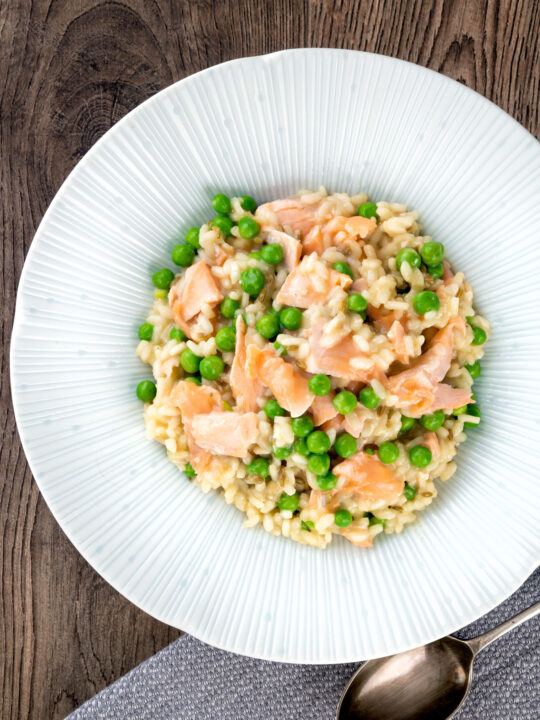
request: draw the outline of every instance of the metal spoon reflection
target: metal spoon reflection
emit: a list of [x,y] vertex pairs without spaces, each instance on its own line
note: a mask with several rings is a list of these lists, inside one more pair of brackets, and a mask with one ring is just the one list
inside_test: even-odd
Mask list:
[[415,649],[387,657],[368,661],[354,674],[344,691],[337,709],[337,720],[447,720],[456,712],[466,698],[471,685],[473,661],[477,653],[490,643],[518,625],[538,614],[540,610],[540,602],[477,638],[465,641],[449,636]]

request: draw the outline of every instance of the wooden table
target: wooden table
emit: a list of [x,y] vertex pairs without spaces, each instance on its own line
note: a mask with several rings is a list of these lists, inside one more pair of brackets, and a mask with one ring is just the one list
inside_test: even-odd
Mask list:
[[0,606],[0,716],[3,720],[64,718],[68,712],[180,635],[178,631],[153,620],[116,593],[85,562],[66,539],[40,495],[24,457],[15,426],[9,387],[9,340],[18,279],[36,227],[64,178],[95,141],[128,111],[165,86],[203,68],[237,57],[301,46],[318,46],[360,49],[406,59],[442,72],[487,96],[538,136],[539,129],[540,47],[540,6],[533,0],[401,0],[331,1],[323,0],[178,0],[116,0],[0,0],[0,178],[0,199],[2,324],[0,426],[1,599]]

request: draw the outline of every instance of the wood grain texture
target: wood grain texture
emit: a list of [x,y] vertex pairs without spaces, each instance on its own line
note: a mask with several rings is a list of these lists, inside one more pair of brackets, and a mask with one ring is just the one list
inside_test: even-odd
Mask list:
[[36,227],[63,179],[94,142],[128,111],[166,85],[206,67],[232,58],[301,46],[342,47],[382,53],[415,62],[450,76],[489,97],[538,137],[540,104],[540,4],[531,0],[346,0],[334,2],[327,0],[200,0],[168,2],[164,0],[0,0],[0,237],[1,241],[0,466],[0,716],[2,720],[63,718],[85,700],[178,636],[178,631],[158,623],[123,599],[88,566],[66,539],[39,494],[24,457],[16,431],[8,386],[9,341],[18,278]]

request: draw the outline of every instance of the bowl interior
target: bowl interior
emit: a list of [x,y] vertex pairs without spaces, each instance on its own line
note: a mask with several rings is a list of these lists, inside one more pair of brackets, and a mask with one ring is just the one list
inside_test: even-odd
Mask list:
[[[540,348],[539,300],[540,155],[537,142],[508,116],[472,91],[439,75],[390,58],[346,51],[301,50],[225,63],[173,85],[132,112],[97,143],[65,182],[40,226],[21,279],[12,346],[12,384],[18,424],[31,468],[51,509],[77,548],[112,585],[152,615],[223,648],[268,659],[313,663],[340,662],[385,655],[429,641],[473,620],[511,594],[538,560],[540,384],[537,359]],[[324,552],[242,527],[243,516],[215,494],[206,495],[183,479],[167,459],[163,447],[145,438],[141,407],[133,390],[149,371],[134,355],[138,329],[152,301],[151,272],[168,265],[175,239],[210,216],[213,193],[252,194],[259,202],[323,184],[332,191],[369,192],[372,198],[401,202],[420,210],[425,231],[444,243],[449,257],[473,285],[478,309],[492,322],[493,332],[475,389],[483,412],[483,423],[459,450],[457,475],[439,487],[439,497],[403,535],[382,538],[370,552],[337,540]]]

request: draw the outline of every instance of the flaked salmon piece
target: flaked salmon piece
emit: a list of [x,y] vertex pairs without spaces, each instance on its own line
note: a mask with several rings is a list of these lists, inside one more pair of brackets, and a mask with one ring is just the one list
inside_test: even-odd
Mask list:
[[378,333],[384,334],[388,334],[393,325],[396,321],[401,323],[404,330],[406,330],[407,322],[403,312],[392,310],[384,312],[381,309],[369,304],[367,310],[368,317],[369,317]]
[[269,240],[280,245],[283,250],[283,258],[286,269],[291,273],[299,263],[302,252],[302,245],[297,239],[287,233],[277,230],[271,226],[265,225],[261,229],[266,235]]
[[315,396],[310,409],[314,424],[319,426],[334,418],[338,415],[338,411],[334,407],[332,402],[334,397],[334,393],[323,396]]
[[439,454],[440,450],[440,446],[438,437],[435,432],[431,431],[424,434],[423,445],[427,447],[431,452],[433,457]]
[[324,332],[325,321],[319,321],[313,325],[309,332],[308,337],[310,352],[306,360],[306,370],[312,374],[322,373],[352,381],[359,381],[366,383],[375,378],[385,382],[384,374],[368,354],[359,350],[351,335],[346,336],[332,347],[324,347],[321,342]]
[[372,539],[367,529],[350,527],[342,530],[341,534],[345,538],[352,543],[357,546],[364,547],[372,547]]
[[251,445],[257,441],[258,432],[257,414],[252,412],[242,413],[234,411],[215,411],[205,414],[195,415],[191,422],[191,430],[193,438],[198,447],[213,453],[241,458],[245,457]]
[[201,311],[204,304],[214,305],[222,300],[223,296],[207,264],[202,260],[187,268],[183,276],[178,277],[171,286],[168,297],[169,303],[175,322],[187,335],[191,336],[193,327],[196,322],[196,317]]
[[454,347],[454,329],[464,333],[466,329],[465,322],[461,316],[453,316],[445,327],[437,331],[431,340],[428,349],[407,369],[389,379],[390,386],[397,386],[406,379],[415,378],[420,371],[424,371],[431,382],[436,383],[442,381],[448,371],[455,352]]
[[211,453],[196,444],[192,431],[192,423],[195,416],[206,415],[214,411],[221,411],[224,407],[222,398],[218,391],[208,386],[198,386],[193,383],[185,381],[179,381],[174,388],[170,397],[180,410],[184,429],[189,449],[191,463],[198,475],[208,468],[213,461]]
[[361,216],[346,217],[342,216],[335,216],[325,223],[321,225],[315,225],[311,229],[305,236],[302,245],[305,254],[315,252],[320,256],[328,247],[342,247],[346,241],[353,241],[362,242],[372,234],[376,227],[376,222],[371,218],[365,218]]
[[[442,388],[438,387],[448,371],[455,353],[454,340],[454,331],[465,332],[465,322],[461,316],[453,316],[445,327],[438,331],[430,341],[428,349],[407,369],[388,379],[388,387],[391,393],[398,397],[397,407],[406,408],[409,415],[415,417],[441,408],[440,405],[463,399],[465,391],[451,392],[451,386],[445,384]],[[435,400],[437,396],[439,407],[435,408]]]
[[307,379],[290,364],[275,354],[273,350],[267,348],[262,350],[253,344],[247,346],[247,356],[246,369],[249,377],[260,380],[265,386],[269,388],[281,407],[288,411],[292,417],[298,417],[308,410],[314,399],[314,395],[309,391]]
[[213,388],[205,385],[198,386],[194,383],[186,381],[179,381],[173,389],[171,396],[172,400],[180,410],[183,424],[190,423],[193,417],[200,414],[206,414],[218,410],[220,411],[224,409],[223,401],[219,392]]
[[380,501],[390,504],[396,501],[402,493],[404,488],[404,481],[396,476],[388,466],[383,463],[375,456],[359,451],[354,455],[335,466],[331,472],[343,479],[343,485],[332,492],[334,497],[338,498],[348,495],[354,495],[362,502],[376,502]]
[[340,287],[345,290],[349,287],[352,281],[349,276],[329,268],[313,256],[303,258],[301,262],[287,277],[276,298],[277,303],[305,309],[315,305],[323,305],[327,302],[329,293],[336,287]]
[[338,415],[333,418],[325,422],[319,427],[326,432],[335,431],[337,434],[342,428],[342,423],[343,417]]
[[388,336],[392,343],[397,360],[402,364],[407,365],[410,359],[406,342],[406,334],[402,324],[399,320],[395,320],[392,325],[388,333]]
[[256,412],[258,405],[258,400],[262,392],[262,387],[259,381],[255,378],[248,376],[246,369],[247,356],[246,351],[246,326],[241,314],[236,319],[236,334],[235,353],[230,372],[230,384],[232,392],[238,406],[245,412]]
[[282,226],[286,232],[296,235],[301,238],[305,236],[317,222],[316,214],[319,208],[319,203],[307,205],[296,198],[287,198],[263,204],[257,208],[255,215],[258,220],[264,225],[274,222]]
[[431,408],[431,412],[441,409],[444,410],[452,410],[470,403],[472,400],[471,395],[471,391],[459,388],[455,388],[445,383],[439,383],[435,388]]

